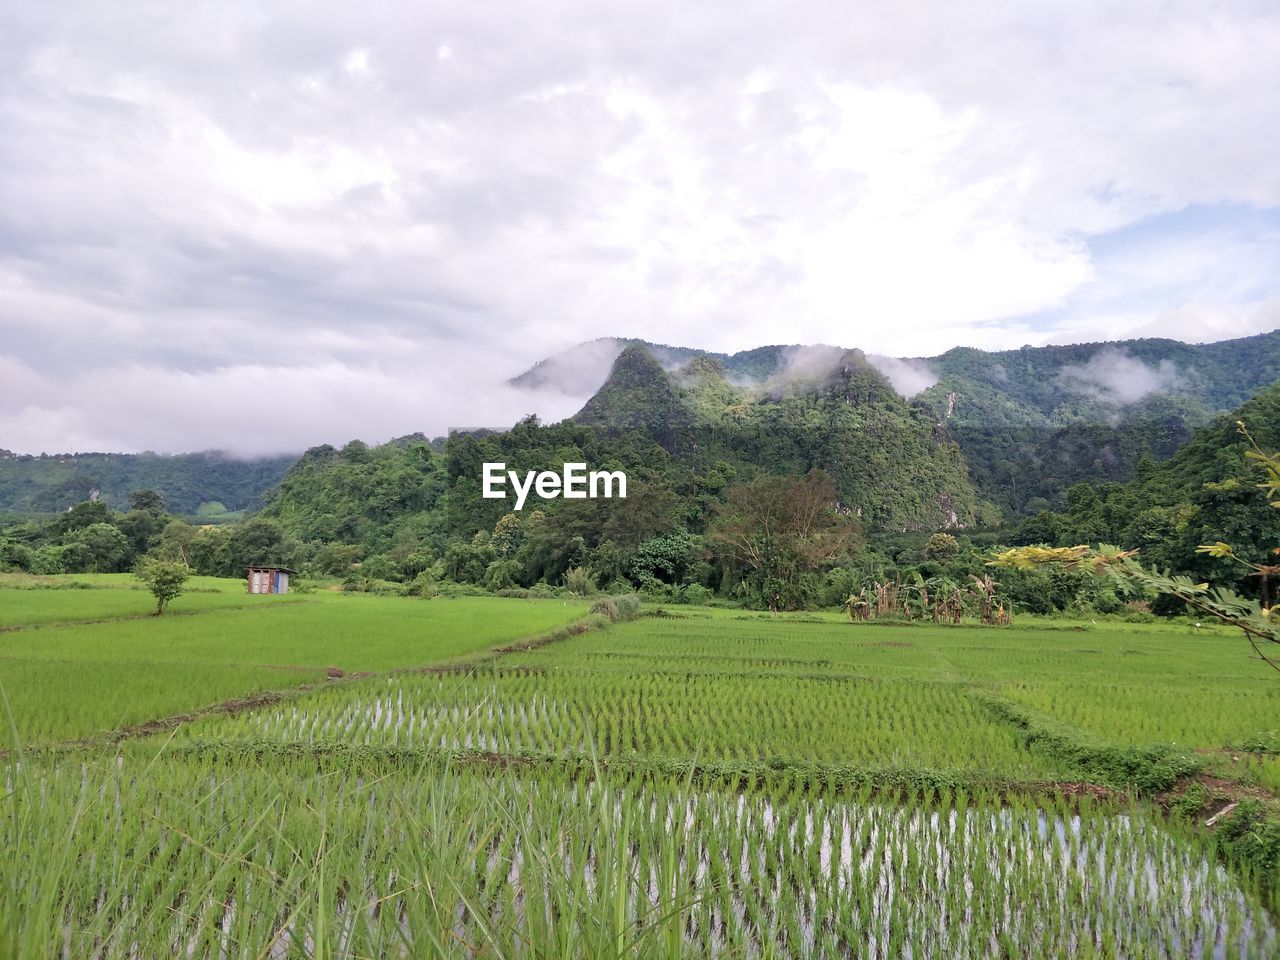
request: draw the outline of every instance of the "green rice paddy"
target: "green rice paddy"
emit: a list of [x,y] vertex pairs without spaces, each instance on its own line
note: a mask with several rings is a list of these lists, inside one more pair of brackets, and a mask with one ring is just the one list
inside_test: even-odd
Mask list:
[[[574,633],[587,604],[495,599],[421,600],[314,593],[253,603],[223,583],[193,596],[187,614],[137,620],[124,598],[91,605],[79,596],[136,592],[109,584],[97,589],[0,588],[0,606],[19,593],[0,638],[0,675],[12,719],[0,812],[0,957],[140,957],[1157,957],[1270,958],[1280,953],[1274,874],[1232,867],[1216,854],[1214,834],[1151,803],[1157,781],[1184,786],[1196,769],[1228,770],[1246,792],[1275,795],[1280,686],[1233,635],[1189,627],[1103,624],[990,628],[845,624],[832,617],[767,617],[697,609]],[[118,739],[124,728],[166,718],[151,735]]]

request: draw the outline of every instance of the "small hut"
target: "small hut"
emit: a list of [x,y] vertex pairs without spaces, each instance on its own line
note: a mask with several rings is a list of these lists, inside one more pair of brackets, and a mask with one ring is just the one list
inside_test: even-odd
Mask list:
[[297,572],[286,567],[258,565],[248,567],[248,593],[253,594],[287,594],[290,576]]

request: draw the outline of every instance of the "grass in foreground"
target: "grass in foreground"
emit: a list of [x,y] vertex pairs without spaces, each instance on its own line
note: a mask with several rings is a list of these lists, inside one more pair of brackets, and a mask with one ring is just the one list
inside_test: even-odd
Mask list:
[[703,788],[671,779],[577,779],[428,767],[390,774],[292,760],[271,766],[137,757],[14,772],[0,846],[0,946],[6,956],[378,957],[475,956],[478,944],[488,956],[838,956],[988,956],[1271,957],[1277,944],[1274,925],[1195,840],[1157,827],[1138,810],[1022,804],[994,806],[962,795],[900,806],[820,792],[738,792]]

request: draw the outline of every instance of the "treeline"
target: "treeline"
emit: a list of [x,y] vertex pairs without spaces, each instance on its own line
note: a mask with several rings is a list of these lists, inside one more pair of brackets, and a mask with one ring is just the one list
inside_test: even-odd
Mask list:
[[1142,563],[1218,584],[1229,585],[1246,595],[1274,599],[1275,591],[1268,576],[1260,576],[1236,562],[1196,550],[1199,545],[1225,541],[1232,544],[1241,558],[1265,567],[1274,563],[1274,550],[1280,543],[1280,511],[1273,510],[1259,484],[1260,478],[1248,455],[1252,443],[1239,429],[1243,423],[1256,443],[1266,450],[1280,449],[1280,386],[1269,387],[1230,416],[1222,417],[1203,429],[1168,461],[1157,464],[1148,460],[1139,465],[1138,478],[1128,483],[1075,484],[1066,492],[1064,511],[1042,511],[1009,529],[989,533],[982,541],[1027,545],[1063,546],[1104,543],[1138,551]]
[[168,513],[163,497],[155,491],[136,491],[128,497],[128,511],[114,511],[103,501],[84,501],[49,520],[26,518],[0,528],[0,571],[23,572],[39,575],[71,573],[112,573],[132,571],[140,560],[150,555],[184,562],[200,575],[242,577],[251,563],[285,563],[308,555],[308,547],[274,521],[256,518],[222,526],[196,525]]
[[0,513],[35,514],[60,513],[94,496],[118,508],[125,508],[132,492],[147,490],[161,493],[169,510],[178,515],[195,516],[203,504],[221,504],[229,511],[259,509],[262,495],[277,484],[297,458],[290,456],[238,459],[213,452],[175,455],[87,453],[31,456],[0,450]]
[[[630,470],[632,494],[623,501],[555,501],[517,513],[475,496],[473,465],[492,457],[538,469],[552,453],[572,459],[599,454],[596,430],[568,425],[548,429],[528,421],[508,435],[453,438],[443,456],[414,441],[374,448],[358,443],[312,451],[282,487],[266,514],[226,526],[198,526],[166,513],[161,496],[148,490],[132,494],[129,511],[117,512],[102,503],[85,502],[49,521],[25,520],[0,533],[0,569],[41,574],[128,571],[146,556],[183,561],[197,574],[240,578],[251,563],[288,565],[313,578],[339,578],[351,589],[394,589],[414,596],[463,591],[514,592],[565,589],[578,594],[638,592],[654,600],[675,603],[729,602],[760,609],[845,608],[853,618],[945,621],[976,618],[999,624],[1015,612],[1111,613],[1143,609],[1141,601],[1090,575],[1059,570],[1003,571],[995,578],[986,564],[992,552],[980,539],[941,533],[878,534],[870,543],[860,521],[841,508],[831,477],[818,470],[799,477],[758,476],[740,481],[731,471],[713,481],[681,475],[659,449],[633,434],[629,445],[607,444],[616,458],[603,465]],[[395,502],[415,502],[420,511],[402,521],[388,505]]]
[[[0,569],[45,573],[126,571],[147,554],[186,561],[196,573],[240,577],[250,563],[274,563],[345,582],[351,589],[395,589],[407,593],[545,590],[636,592],[670,603],[717,600],[770,610],[845,606],[854,617],[1000,620],[1008,611],[1145,614],[1146,597],[1127,595],[1085,574],[1060,571],[993,571],[986,565],[995,546],[1107,544],[1140,549],[1143,562],[1255,593],[1272,591],[1270,582],[1195,547],[1225,539],[1250,561],[1267,563],[1280,539],[1280,520],[1256,486],[1235,421],[1245,420],[1262,446],[1280,449],[1280,385],[1265,390],[1233,416],[1213,422],[1166,462],[1139,455],[1131,483],[1106,482],[1105,473],[1069,487],[1061,511],[1043,510],[1013,525],[995,526],[962,480],[963,462],[948,435],[897,398],[882,377],[852,352],[815,382],[749,398],[709,359],[699,358],[671,376],[638,347],[623,352],[609,381],[577,419],[546,426],[530,416],[507,432],[459,434],[438,445],[416,435],[376,447],[359,442],[313,448],[294,464],[254,518],[220,526],[193,524],[170,514],[159,492],[136,491],[125,511],[84,500],[50,518],[0,523]],[[482,497],[481,478],[486,461],[520,472],[561,469],[567,461],[628,475],[627,499],[534,500],[517,512],[512,501]]]

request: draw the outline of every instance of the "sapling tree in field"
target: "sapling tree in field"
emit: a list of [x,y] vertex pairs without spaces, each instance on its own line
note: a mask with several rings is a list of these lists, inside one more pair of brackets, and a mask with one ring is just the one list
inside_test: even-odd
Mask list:
[[169,602],[182,594],[185,583],[190,575],[190,568],[183,562],[150,557],[140,563],[134,575],[145,584],[157,601],[156,616],[162,615]]
[[[1177,598],[1196,611],[1241,630],[1260,659],[1280,673],[1280,617],[1273,618],[1274,607],[1270,602],[1269,579],[1280,572],[1280,566],[1254,563],[1240,556],[1236,548],[1223,541],[1197,546],[1196,552],[1238,563],[1260,580],[1262,600],[1244,597],[1227,587],[1196,582],[1190,578],[1144,567],[1136,558],[1137,550],[1126,550],[1103,544],[1094,549],[1087,545],[1067,547],[1018,547],[1000,553],[990,562],[991,566],[1027,569],[1047,565],[1086,570],[1111,577],[1127,588],[1140,588]],[[1270,507],[1280,508],[1280,453],[1263,451],[1249,433],[1243,421],[1237,421],[1237,429],[1251,445],[1244,455],[1263,471],[1266,479],[1257,485],[1266,494]],[[1280,546],[1271,552],[1280,555]]]

